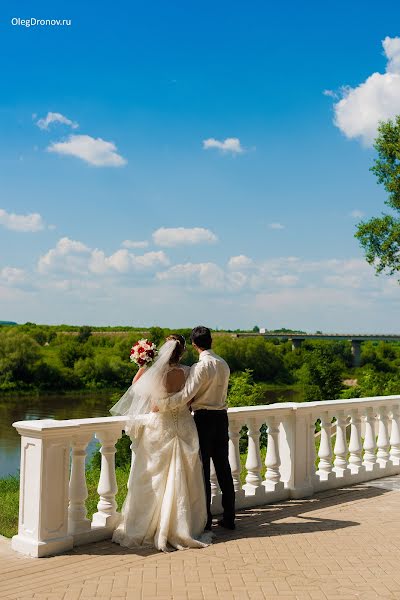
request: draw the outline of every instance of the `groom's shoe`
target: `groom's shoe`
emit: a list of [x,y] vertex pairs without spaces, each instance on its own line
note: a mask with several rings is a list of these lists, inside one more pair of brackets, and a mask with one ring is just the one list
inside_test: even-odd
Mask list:
[[222,519],[217,522],[218,526],[231,530],[235,530],[236,527],[234,522],[230,522],[223,519]]

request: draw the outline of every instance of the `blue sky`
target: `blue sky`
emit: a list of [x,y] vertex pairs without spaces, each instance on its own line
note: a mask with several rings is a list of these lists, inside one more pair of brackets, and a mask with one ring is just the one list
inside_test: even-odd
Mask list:
[[[393,26],[399,22],[400,10],[396,3],[337,2],[332,10],[316,2],[300,3],[232,2],[174,3],[99,2],[91,6],[71,1],[26,3],[0,8],[0,184],[0,319],[56,323],[193,325],[202,322],[214,327],[282,326],[325,331],[395,331],[399,288],[395,280],[374,277],[353,236],[357,220],[380,213],[385,197],[369,170],[375,155],[371,146],[377,120],[397,114],[400,103],[400,31]],[[12,25],[12,19],[71,19],[71,26]]]

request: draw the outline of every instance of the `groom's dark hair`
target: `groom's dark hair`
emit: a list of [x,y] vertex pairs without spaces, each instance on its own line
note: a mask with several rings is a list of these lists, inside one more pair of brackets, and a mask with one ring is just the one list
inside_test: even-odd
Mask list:
[[197,326],[192,330],[191,335],[191,342],[201,349],[206,350],[210,349],[212,344],[212,338],[210,329],[204,326]]

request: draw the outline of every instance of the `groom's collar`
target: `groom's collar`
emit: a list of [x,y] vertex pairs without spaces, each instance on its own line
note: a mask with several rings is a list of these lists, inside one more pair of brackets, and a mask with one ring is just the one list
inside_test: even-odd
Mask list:
[[208,350],[203,350],[199,355],[199,360],[208,355],[212,354],[212,350],[210,349],[206,349]]

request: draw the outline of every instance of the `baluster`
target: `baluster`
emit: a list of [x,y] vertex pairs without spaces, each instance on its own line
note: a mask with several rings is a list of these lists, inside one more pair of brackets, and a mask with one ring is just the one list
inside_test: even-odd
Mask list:
[[342,410],[337,415],[335,423],[336,427],[336,439],[334,449],[335,458],[333,471],[335,472],[337,477],[343,478],[346,475],[351,473],[347,466],[347,457],[348,451],[346,435],[346,431],[347,419]]
[[259,491],[263,491],[261,486],[262,484],[261,471],[262,465],[260,451],[260,445],[259,441],[260,437],[260,424],[256,418],[250,418],[248,421],[248,451],[246,463],[246,468],[247,472],[246,479],[246,484],[242,487],[245,491],[246,495],[256,495]]
[[378,449],[377,456],[377,462],[380,466],[381,470],[385,468],[388,462],[389,458],[389,451],[390,443],[389,445],[388,422],[388,417],[386,407],[380,407],[378,417],[378,436],[377,445]]
[[229,461],[231,469],[235,492],[237,494],[242,492],[242,488],[240,478],[241,471],[240,452],[239,444],[240,436],[241,426],[240,422],[230,419],[229,424]]
[[350,455],[349,460],[349,466],[352,474],[358,474],[365,469],[362,464],[362,455],[361,432],[361,418],[357,409],[354,409],[351,414],[350,428],[351,428],[349,448]]
[[400,466],[400,433],[399,410],[399,406],[397,405],[393,407],[392,414],[391,430],[390,443],[390,460],[393,466]]
[[366,411],[365,422],[364,454],[364,459],[363,464],[368,472],[375,470],[377,466],[376,457],[376,447],[375,424],[376,417],[372,407],[368,407]]
[[322,482],[329,480],[332,472],[332,456],[331,433],[331,421],[328,413],[326,412],[321,417],[321,435],[319,453],[318,451],[319,461],[317,474]]
[[212,458],[210,461],[210,473],[211,493],[211,497],[213,498],[221,494],[221,491],[219,486],[214,464]]
[[115,444],[121,435],[121,428],[117,429],[109,429],[96,432],[96,438],[101,442],[101,471],[98,488],[97,489],[100,499],[97,506],[98,512],[93,515],[93,524],[96,526],[108,527],[112,528],[116,525],[119,516],[116,509],[117,505],[115,500],[115,496],[118,490],[115,472],[115,455],[116,451]]
[[85,468],[85,460],[87,452],[87,446],[93,434],[75,435],[72,441],[72,457],[71,472],[69,486],[68,528],[68,534],[78,534],[90,530],[91,526],[90,520],[86,518],[87,512],[85,502],[88,496]]
[[265,481],[262,483],[267,492],[276,491],[283,489],[284,485],[282,481],[280,481],[280,472],[279,467],[280,467],[279,442],[279,424],[274,416],[270,417],[268,415],[267,424],[268,429],[267,446],[265,464],[267,468]]
[[316,470],[316,458],[317,458],[315,442],[316,436],[315,437],[316,422],[313,415],[310,416],[309,433],[308,461],[310,469],[310,478],[313,483],[315,480]]

